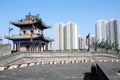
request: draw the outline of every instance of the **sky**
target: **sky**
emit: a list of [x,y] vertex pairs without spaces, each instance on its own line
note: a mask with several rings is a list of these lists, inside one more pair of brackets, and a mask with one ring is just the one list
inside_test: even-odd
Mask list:
[[63,22],[64,23],[70,22],[74,22],[77,24],[78,28],[78,36],[82,36],[85,38],[88,33],[93,34],[95,34],[95,26],[96,20],[103,19],[108,20],[112,18],[113,19],[117,19],[119,22],[120,18],[120,0],[0,0],[0,37],[2,37],[4,39],[4,43],[5,43],[9,42],[4,37],[8,35],[8,29],[9,27],[14,29],[15,30],[11,31],[11,35],[15,35],[19,34],[19,28],[16,27],[10,24],[9,25],[10,21],[16,21],[24,18],[29,12],[34,15],[39,14],[41,15],[38,17],[42,18],[43,22],[47,25],[51,26],[51,28],[49,29],[44,30],[44,33],[46,37],[49,37],[54,38],[55,34],[55,24]]

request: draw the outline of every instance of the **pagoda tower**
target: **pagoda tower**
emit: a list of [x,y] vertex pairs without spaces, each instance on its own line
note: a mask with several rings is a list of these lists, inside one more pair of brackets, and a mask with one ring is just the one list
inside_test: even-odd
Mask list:
[[11,21],[10,23],[15,26],[19,28],[20,28],[20,33],[17,35],[11,36],[7,36],[6,38],[13,41],[13,50],[19,52],[42,52],[48,50],[48,44],[54,40],[49,38],[50,37],[45,37],[43,33],[43,30],[50,28],[49,26],[45,25],[41,19],[40,20],[39,15],[32,15],[29,13],[30,14],[26,15],[24,19],[19,20],[15,22]]

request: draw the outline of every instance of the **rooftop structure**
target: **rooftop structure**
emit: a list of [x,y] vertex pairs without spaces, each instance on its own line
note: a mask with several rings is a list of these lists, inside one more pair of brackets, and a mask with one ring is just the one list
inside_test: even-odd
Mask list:
[[20,28],[26,27],[27,26],[31,26],[33,24],[39,28],[44,29],[50,28],[50,26],[45,25],[42,20],[43,19],[39,19],[39,14],[35,15],[31,15],[31,13],[29,13],[29,14],[24,17],[26,18],[16,21],[18,22],[11,21],[10,23]]
[[[53,39],[46,37],[44,37],[43,30],[46,29],[50,28],[50,26],[45,25],[41,19],[39,19],[39,15],[31,15],[29,12],[29,14],[24,17],[26,18],[16,21],[18,22],[11,21],[10,23],[15,26],[19,28],[20,28],[20,34],[12,36],[7,36],[6,38],[13,41],[13,50],[16,51],[31,51],[40,52],[38,51],[48,50],[48,46],[49,42],[52,42],[53,40]],[[45,46],[45,49],[44,48]]]

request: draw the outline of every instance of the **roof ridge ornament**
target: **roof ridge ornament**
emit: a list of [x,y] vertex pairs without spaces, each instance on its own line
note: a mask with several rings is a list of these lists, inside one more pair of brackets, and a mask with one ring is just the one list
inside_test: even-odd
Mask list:
[[39,14],[35,15],[32,15],[30,12],[25,16],[26,17],[15,22],[14,21],[10,21],[10,24],[12,24],[20,28],[21,27],[26,27],[32,24],[36,25],[41,28],[44,29],[50,28],[50,26],[46,25],[42,20],[42,18],[39,18]]

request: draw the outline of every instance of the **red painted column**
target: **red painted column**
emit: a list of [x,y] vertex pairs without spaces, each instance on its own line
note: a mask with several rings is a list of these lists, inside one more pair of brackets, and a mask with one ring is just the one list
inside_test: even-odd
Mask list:
[[41,44],[38,44],[38,51],[41,52]]

